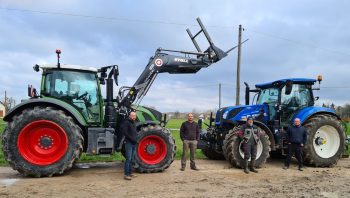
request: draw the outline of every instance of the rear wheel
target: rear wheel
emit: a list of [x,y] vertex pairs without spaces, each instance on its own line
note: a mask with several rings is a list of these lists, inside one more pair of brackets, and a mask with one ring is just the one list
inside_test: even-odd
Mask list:
[[[242,149],[242,143],[241,139],[238,135],[240,128],[236,127],[228,133],[225,138],[224,143],[223,149],[225,153],[225,158],[234,166],[239,168],[243,168],[244,166],[244,153]],[[259,167],[264,164],[269,156],[270,148],[270,143],[269,138],[262,129],[260,129],[262,133],[260,140],[257,145],[257,154],[255,164],[256,167]]]
[[304,149],[304,162],[307,164],[317,166],[331,166],[337,163],[337,162],[341,157],[344,151],[345,147],[345,133],[342,125],[340,121],[336,117],[329,115],[323,114],[325,115],[316,115],[308,120],[304,125],[307,130],[308,134],[308,139]]
[[65,171],[71,168],[75,160],[79,158],[82,150],[83,140],[81,133],[81,129],[75,124],[73,119],[62,111],[56,109],[51,107],[33,107],[35,108],[25,110],[20,114],[15,115],[8,124],[3,136],[3,149],[5,157],[13,169],[18,171],[23,174],[36,177],[47,176],[51,176],[55,174],[61,174]]
[[170,166],[170,164],[174,161],[175,157],[175,142],[171,135],[171,133],[166,129],[159,126],[149,125],[150,126],[143,127],[139,133],[138,138],[138,142],[136,148],[134,167],[137,171],[142,172],[148,173],[155,172],[159,172],[163,171]]

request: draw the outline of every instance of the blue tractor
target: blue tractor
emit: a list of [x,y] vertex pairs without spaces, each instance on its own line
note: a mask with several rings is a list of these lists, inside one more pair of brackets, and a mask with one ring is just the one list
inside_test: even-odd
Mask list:
[[[307,144],[304,148],[304,163],[308,165],[325,167],[334,165],[343,154],[345,147],[345,130],[339,117],[333,109],[314,106],[315,101],[319,97],[314,97],[313,90],[320,90],[314,86],[316,82],[321,82],[322,77],[318,76],[317,80],[313,79],[299,78],[294,78],[278,80],[272,82],[255,85],[256,89],[250,89],[247,83],[245,83],[246,87],[245,105],[224,107],[219,109],[216,114],[216,118],[211,120],[210,124],[207,130],[202,132],[198,146],[209,159],[226,159],[234,166],[239,167],[243,167],[244,155],[241,149],[241,141],[238,135],[241,125],[245,123],[248,116],[254,117],[254,122],[264,133],[258,145],[256,164],[257,167],[261,166],[271,154],[286,154],[287,145],[285,139],[285,132],[295,118],[300,118],[302,125],[306,127],[308,134]],[[249,105],[250,93],[255,93],[252,105]]]

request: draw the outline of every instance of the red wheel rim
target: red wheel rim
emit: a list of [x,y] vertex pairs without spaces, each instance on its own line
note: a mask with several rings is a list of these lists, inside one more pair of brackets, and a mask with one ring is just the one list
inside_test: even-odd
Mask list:
[[155,135],[151,135],[151,136],[144,137],[139,143],[138,150],[138,155],[141,160],[145,163],[152,165],[156,164],[160,162],[165,158],[167,151],[167,147],[165,141],[160,137]]
[[46,120],[40,120],[38,121],[32,122],[25,126],[21,131],[18,137],[17,145],[20,153],[23,158],[29,162],[36,165],[48,165],[52,164],[56,162],[62,158],[66,152],[68,147],[68,139],[64,129],[57,124],[53,122]]

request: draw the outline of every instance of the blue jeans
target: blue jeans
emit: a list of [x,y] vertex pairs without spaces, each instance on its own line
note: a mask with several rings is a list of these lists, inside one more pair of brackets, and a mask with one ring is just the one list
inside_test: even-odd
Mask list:
[[124,175],[126,176],[130,176],[132,172],[132,169],[134,157],[135,153],[136,145],[128,141],[126,141],[125,146],[125,154],[126,160],[124,166]]

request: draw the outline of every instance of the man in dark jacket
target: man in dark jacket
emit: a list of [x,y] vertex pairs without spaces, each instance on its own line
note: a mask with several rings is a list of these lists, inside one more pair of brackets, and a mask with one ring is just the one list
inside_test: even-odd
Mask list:
[[[242,139],[242,145],[244,153],[244,172],[248,174],[249,173],[249,169],[253,172],[258,173],[258,172],[255,168],[255,163],[257,152],[257,144],[260,140],[261,132],[258,127],[254,125],[254,123],[253,119],[250,115],[247,119],[247,123],[241,127],[239,135]],[[248,166],[249,162],[248,163],[249,157],[251,160],[250,167],[248,170]]]
[[288,143],[288,153],[287,157],[285,161],[285,165],[282,169],[288,169],[289,167],[292,155],[294,154],[296,158],[298,161],[299,171],[303,171],[302,167],[303,163],[302,154],[302,149],[306,143],[307,139],[307,133],[305,128],[300,124],[300,119],[295,117],[294,124],[295,125],[291,125],[287,130],[286,137],[286,139]]
[[137,138],[137,132],[135,124],[136,117],[136,113],[132,111],[129,115],[128,119],[124,120],[121,124],[120,128],[120,132],[125,136],[125,156],[126,160],[124,166],[124,179],[127,180],[131,180],[131,177],[135,177],[137,175],[132,174],[132,166],[134,158],[136,148]]
[[188,116],[188,120],[186,122],[182,123],[180,130],[180,137],[183,142],[183,151],[181,161],[181,171],[184,171],[186,166],[186,155],[189,148],[190,150],[190,165],[191,169],[195,170],[199,170],[196,166],[194,156],[196,151],[197,145],[197,141],[199,138],[199,127],[197,123],[193,121],[193,114],[189,112]]

